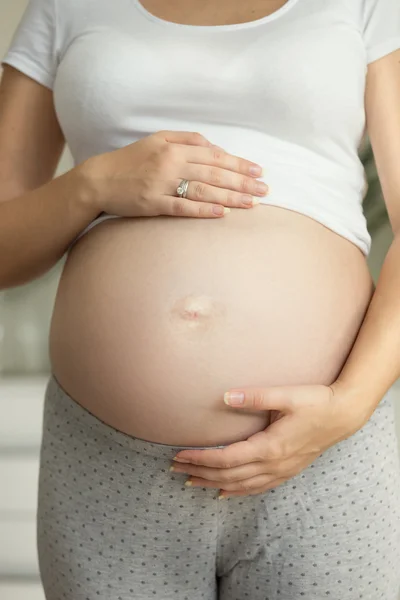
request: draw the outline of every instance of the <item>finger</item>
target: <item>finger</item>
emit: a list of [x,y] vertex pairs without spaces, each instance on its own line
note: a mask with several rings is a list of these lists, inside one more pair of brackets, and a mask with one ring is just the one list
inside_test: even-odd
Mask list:
[[264,493],[269,490],[277,487],[290,479],[291,478],[280,478],[276,479],[265,485],[247,492],[245,491],[230,491],[220,488],[220,493],[219,498],[222,499],[232,497],[240,497],[252,495],[256,495]]
[[262,166],[241,157],[229,153],[216,146],[212,146],[207,148],[194,148],[196,147],[187,148],[185,152],[186,159],[188,163],[192,163],[206,165],[211,165],[246,175],[257,177],[263,176],[263,170]]
[[298,448],[304,446],[304,439],[299,430],[298,420],[293,418],[292,415],[285,415],[283,418],[268,426],[268,428],[251,435],[247,440],[253,446],[254,454],[260,457],[259,460],[263,462],[269,471],[275,468],[277,463],[282,464],[282,462],[292,458]]
[[[213,188],[223,188],[224,192],[227,190],[232,190],[238,194],[238,198],[242,195],[253,195],[259,197],[265,196],[269,190],[268,185],[251,177],[214,166],[209,166],[198,164],[187,164],[182,166],[182,176],[190,181],[202,182],[209,185]],[[215,189],[211,190],[215,193]],[[180,185],[178,180],[177,185]]]
[[229,483],[253,477],[260,474],[264,471],[265,474],[265,464],[258,462],[229,469],[219,469],[189,464],[187,465],[179,465],[179,463],[172,466],[170,470],[176,473],[180,473],[207,480],[224,482]]
[[222,469],[229,469],[233,467],[244,465],[250,463],[257,462],[263,459],[259,452],[258,448],[255,448],[253,444],[247,440],[233,443],[221,449],[187,450],[183,450],[177,453],[173,460],[179,462],[189,463]]
[[[189,182],[185,198],[195,202],[203,202],[223,206],[237,208],[250,208],[260,202],[260,199],[250,194],[244,194],[220,187],[216,187],[204,182],[191,179]],[[175,197],[177,188],[182,180],[177,180],[171,184],[171,188],[168,191],[170,195]]]
[[235,482],[229,483],[222,482],[218,480],[212,481],[195,477],[189,479],[185,484],[186,486],[210,487],[232,492],[243,492],[247,493],[266,485],[270,484],[272,481],[277,480],[275,476],[264,474],[246,479],[243,479]]
[[196,201],[186,198],[181,198],[177,196],[162,195],[158,209],[160,214],[181,217],[204,218],[219,218],[224,217],[231,210],[221,204],[214,204],[204,201]]
[[267,388],[249,388],[245,389],[233,388],[224,394],[224,402],[230,406],[237,408],[243,408],[253,410],[279,410],[285,412],[293,412],[295,405],[293,398],[293,386],[272,386]]
[[188,145],[210,147],[214,146],[207,138],[198,132],[184,131],[177,131],[163,130],[156,133],[157,137],[161,137],[164,141],[172,143]]

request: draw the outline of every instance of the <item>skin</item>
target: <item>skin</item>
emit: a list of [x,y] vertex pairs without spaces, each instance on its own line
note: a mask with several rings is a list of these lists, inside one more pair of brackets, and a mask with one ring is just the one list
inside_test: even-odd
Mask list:
[[[46,183],[53,177],[65,146],[65,140],[55,113],[52,91],[5,64],[0,91],[0,202],[21,195],[27,191],[35,189]],[[21,156],[25,157],[24,161],[19,160]]]
[[224,25],[228,24],[246,22],[259,19],[275,12],[286,4],[286,0],[253,0],[251,7],[247,3],[233,2],[230,0],[223,0],[219,3],[212,0],[207,0],[200,2],[193,0],[184,1],[176,0],[166,3],[159,0],[144,0],[141,4],[151,13],[165,20],[183,24],[200,25]]

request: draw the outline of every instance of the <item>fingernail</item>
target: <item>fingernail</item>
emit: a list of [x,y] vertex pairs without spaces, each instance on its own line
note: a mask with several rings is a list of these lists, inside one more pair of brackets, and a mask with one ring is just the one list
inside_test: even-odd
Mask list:
[[191,480],[189,479],[185,481],[184,485],[188,487],[192,486],[193,484]]
[[261,182],[257,182],[255,187],[256,191],[256,193],[264,195],[265,194],[268,192],[268,187],[265,183]]
[[185,463],[190,463],[190,461],[179,457],[175,457],[171,460],[175,460],[176,462]]
[[225,496],[222,494],[221,493],[218,497],[218,501],[219,500],[225,499]]
[[242,198],[243,205],[244,204],[248,206],[252,206],[256,204],[260,203],[260,199],[254,196],[243,195]]
[[218,215],[222,215],[230,212],[230,209],[226,207],[220,206],[213,206],[212,210],[214,214]]
[[172,465],[169,469],[170,473],[171,472],[175,470],[173,466]]
[[261,176],[263,173],[263,169],[261,166],[254,164],[249,167],[249,173],[252,175],[257,176]]
[[245,397],[244,393],[238,392],[226,392],[224,395],[224,402],[229,405],[240,405],[244,403],[244,399]]

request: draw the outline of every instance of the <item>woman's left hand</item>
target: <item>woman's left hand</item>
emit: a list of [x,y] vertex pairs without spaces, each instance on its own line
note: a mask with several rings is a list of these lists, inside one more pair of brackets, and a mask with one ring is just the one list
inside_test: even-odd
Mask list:
[[328,448],[352,435],[366,423],[371,415],[366,413],[366,407],[356,401],[342,384],[337,381],[330,386],[318,385],[278,386],[263,389],[255,388],[229,390],[236,393],[241,392],[245,395],[243,403],[234,405],[235,410],[243,409],[269,412],[271,419],[266,429],[253,435],[246,440],[237,442],[220,449],[184,450],[178,453],[174,459],[173,471],[190,474],[187,485],[220,489],[220,497],[256,495],[277,486],[301,472]]

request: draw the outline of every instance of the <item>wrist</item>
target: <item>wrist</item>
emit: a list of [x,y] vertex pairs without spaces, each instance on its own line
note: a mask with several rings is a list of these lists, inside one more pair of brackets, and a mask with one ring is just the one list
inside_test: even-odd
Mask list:
[[92,159],[88,159],[81,163],[71,170],[76,188],[76,199],[83,211],[91,217],[91,220],[95,218],[104,211],[103,204],[103,199],[101,194],[101,190],[97,184],[96,186],[96,179],[93,168]]
[[362,391],[338,379],[334,383],[329,386],[333,393],[333,401],[337,410],[338,418],[342,418],[345,425],[351,430],[358,431],[368,420],[373,412],[370,402],[366,401],[365,396]]

